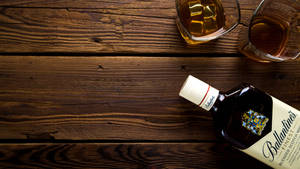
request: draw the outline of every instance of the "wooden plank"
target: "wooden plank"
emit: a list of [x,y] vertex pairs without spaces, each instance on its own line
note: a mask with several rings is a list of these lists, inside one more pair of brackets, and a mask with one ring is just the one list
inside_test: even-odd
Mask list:
[[296,108],[300,109],[300,76],[299,61],[276,64],[263,64],[250,61],[245,58],[231,57],[217,58],[201,57],[49,57],[27,56],[1,56],[0,64],[0,139],[62,139],[85,140],[196,140],[214,140],[215,136],[212,119],[209,113],[205,112],[178,96],[180,88],[187,75],[191,74],[209,83],[220,90],[226,91],[242,82],[248,82],[269,93]]
[[[98,8],[96,9],[103,8],[109,8],[113,9],[128,8],[134,9],[139,8],[155,9],[164,8],[174,8],[175,6],[175,0],[149,0],[145,1],[135,0],[125,0],[121,1],[113,0],[108,1],[104,0],[50,0],[52,1],[46,0],[13,0],[15,1],[7,0],[1,0],[0,2],[0,6],[9,7],[27,7],[46,8],[44,7],[53,8]],[[242,9],[255,9],[255,7],[259,4],[260,0],[239,0],[240,5]],[[232,3],[235,1],[223,0],[223,3]]]
[[[188,48],[178,32],[176,27],[175,20],[176,13],[174,1],[159,3],[155,1],[136,1],[127,7],[130,1],[105,2],[99,1],[97,6],[94,1],[87,2],[88,6],[82,5],[84,1],[50,1],[29,1],[25,2],[17,1],[1,1],[0,6],[4,6],[10,4],[22,7],[23,8],[9,7],[0,7],[0,52],[4,53],[9,52],[67,52],[74,53],[78,52],[83,53],[238,53],[239,33],[243,26],[239,25],[235,30],[215,41],[195,47]],[[252,10],[242,9],[243,23],[247,23],[248,18],[252,15]],[[68,5],[72,7],[71,3],[85,9],[69,8],[53,8]],[[87,9],[83,7],[95,6],[101,9]],[[26,8],[29,7],[36,7],[35,5],[41,8]],[[113,8],[104,4],[111,4]],[[162,4],[160,8],[156,7]],[[21,5],[25,5],[25,8]],[[132,6],[135,6],[134,10]]]
[[0,145],[0,166],[6,168],[79,168],[130,168],[135,169],[145,168],[150,169],[173,168],[185,168],[194,169],[198,168],[207,169],[226,169],[230,168],[257,169],[269,169],[269,167],[246,155],[223,144],[209,143],[164,143],[160,144],[146,143],[140,144],[136,143],[128,144],[119,144],[100,143],[96,144],[18,144]]

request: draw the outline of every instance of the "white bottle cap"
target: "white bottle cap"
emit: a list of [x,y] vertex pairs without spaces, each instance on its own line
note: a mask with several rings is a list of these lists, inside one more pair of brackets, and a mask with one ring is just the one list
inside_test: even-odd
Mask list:
[[206,83],[190,75],[189,75],[185,82],[184,83],[179,94],[182,97],[198,105],[204,109],[208,111],[209,111],[215,102],[219,94],[219,90],[216,89],[212,87]]

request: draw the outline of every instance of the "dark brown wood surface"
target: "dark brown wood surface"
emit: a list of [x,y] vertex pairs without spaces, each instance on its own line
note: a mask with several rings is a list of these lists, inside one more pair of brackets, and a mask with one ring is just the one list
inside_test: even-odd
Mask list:
[[238,53],[238,48],[241,32],[246,30],[249,19],[260,0],[240,0],[241,12],[241,22],[235,30],[217,40],[195,47],[187,47],[177,31],[175,21],[176,13],[174,0],[51,0],[0,0],[0,168],[134,168],[141,169],[182,168],[233,169],[268,168],[266,165],[236,150],[215,135],[212,117],[206,112],[178,96],[181,85],[187,76],[191,74],[209,83],[216,88],[225,91],[243,82],[250,83],[294,107],[300,110],[300,60],[294,62],[265,64],[250,61]]
[[[51,1],[30,0],[24,1],[11,1],[5,0],[0,2],[0,52],[49,52],[74,53],[78,52],[83,53],[138,53],[142,54],[146,53],[237,53],[238,41],[240,31],[244,26],[240,25],[233,31],[227,34],[219,39],[206,44],[201,45],[201,47],[193,47],[187,48],[184,42],[178,33],[175,22],[176,13],[174,0],[160,0],[140,1],[136,0],[118,1],[95,1],[91,0],[87,1],[79,0],[75,2],[71,0]],[[258,1],[241,0],[241,22],[246,24],[254,9]]]
[[[0,132],[0,138],[4,144],[0,144],[0,166],[38,168],[46,166],[61,168],[67,166],[78,167],[97,168],[102,165],[107,168],[122,166],[137,168],[144,166],[150,168],[178,168],[182,167],[193,168],[238,168],[249,162],[256,168],[265,168],[263,164],[251,158],[236,151],[223,151],[222,144],[216,143],[216,139],[211,116],[185,100],[179,98],[178,93],[183,81],[189,73],[222,90],[227,90],[241,82],[249,82],[293,106],[299,109],[299,82],[300,72],[298,68],[299,61],[276,64],[263,64],[250,61],[243,57],[128,57],[122,56],[105,57],[35,56],[0,56]],[[140,155],[140,151],[145,151],[153,148],[154,155],[150,154],[149,158]],[[107,153],[93,154],[98,150],[108,145]],[[126,156],[133,158],[137,157],[143,159],[134,161]],[[39,144],[28,144],[31,142],[50,142]],[[20,143],[16,145],[8,144],[12,142]],[[67,144],[70,140],[74,145]],[[215,146],[222,150],[214,149]],[[112,146],[109,142],[115,142]]]
[[[0,165],[6,167],[37,168],[52,167],[61,168],[67,167],[80,168],[209,168],[265,168],[266,166],[250,157],[230,148],[222,143],[216,143],[216,139],[211,116],[185,100],[179,98],[178,93],[183,81],[189,73],[222,90],[227,90],[241,82],[249,82],[278,98],[299,109],[300,92],[299,88],[300,70],[298,69],[299,61],[277,64],[264,64],[253,62],[243,57],[140,57],[118,56],[108,57],[24,56],[0,56],[0,142]],[[32,144],[29,142],[46,142]],[[19,144],[7,144],[14,142]]]
[[0,145],[0,163],[2,167],[21,168],[87,168],[136,168],[140,169],[181,168],[197,169],[201,168],[238,169],[268,169],[268,167],[261,163],[257,163],[255,159],[250,158],[246,155],[226,145],[218,143],[145,143],[141,144],[135,143],[102,143],[66,144],[60,143],[62,144],[22,144]]
[[[156,9],[163,8],[170,9],[174,8],[175,4],[175,0],[149,0],[145,1],[137,0],[128,0],[118,1],[114,0],[110,1],[104,0],[50,0],[52,1],[46,0],[13,0],[15,1],[7,0],[1,0],[0,2],[0,6],[9,7],[25,7],[46,8],[44,7],[53,8],[89,8],[93,9],[98,8],[115,8],[113,9],[126,8],[136,9],[140,8],[151,9]],[[242,8],[247,9],[252,9],[256,7],[256,5],[261,1],[255,0],[250,1],[246,0],[240,0],[239,2]]]
[[178,95],[181,86],[187,75],[191,74],[209,83],[220,90],[226,91],[242,82],[248,82],[295,107],[300,109],[300,97],[299,83],[300,75],[299,62],[294,62],[279,64],[262,64],[250,61],[245,58],[231,57],[220,58],[216,57],[207,58],[189,57],[61,57],[1,56],[0,61],[0,130],[6,132],[0,132],[0,139],[63,139],[84,140],[88,139],[101,140],[214,140],[215,138],[212,121],[210,114],[199,109],[190,103],[182,99]]

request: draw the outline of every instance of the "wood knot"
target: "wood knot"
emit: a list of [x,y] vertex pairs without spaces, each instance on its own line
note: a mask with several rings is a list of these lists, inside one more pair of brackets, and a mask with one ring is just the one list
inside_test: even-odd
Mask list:
[[188,66],[184,65],[181,65],[181,70],[186,70],[186,67]]
[[100,38],[94,37],[90,39],[93,40],[91,41],[98,43],[100,43],[102,40]]
[[104,67],[103,66],[99,64],[98,67],[98,71],[104,70]]

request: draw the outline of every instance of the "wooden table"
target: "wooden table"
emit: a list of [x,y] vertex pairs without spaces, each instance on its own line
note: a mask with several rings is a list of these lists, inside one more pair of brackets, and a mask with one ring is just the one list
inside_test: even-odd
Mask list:
[[213,168],[236,169],[268,168],[263,164],[231,147],[215,136],[212,118],[209,113],[204,111],[178,96],[180,88],[187,75],[191,74],[209,83],[216,88],[226,91],[242,82],[248,82],[267,92],[294,107],[300,110],[300,61],[275,64],[262,64],[248,60],[237,52],[240,31],[244,28],[258,1],[241,0],[242,23],[235,30],[219,39],[197,47],[187,47],[177,31],[175,23],[175,5],[173,0],[109,0],[0,0],[0,164],[1,168],[9,167],[16,168],[145,168],[153,169],[164,168]]

